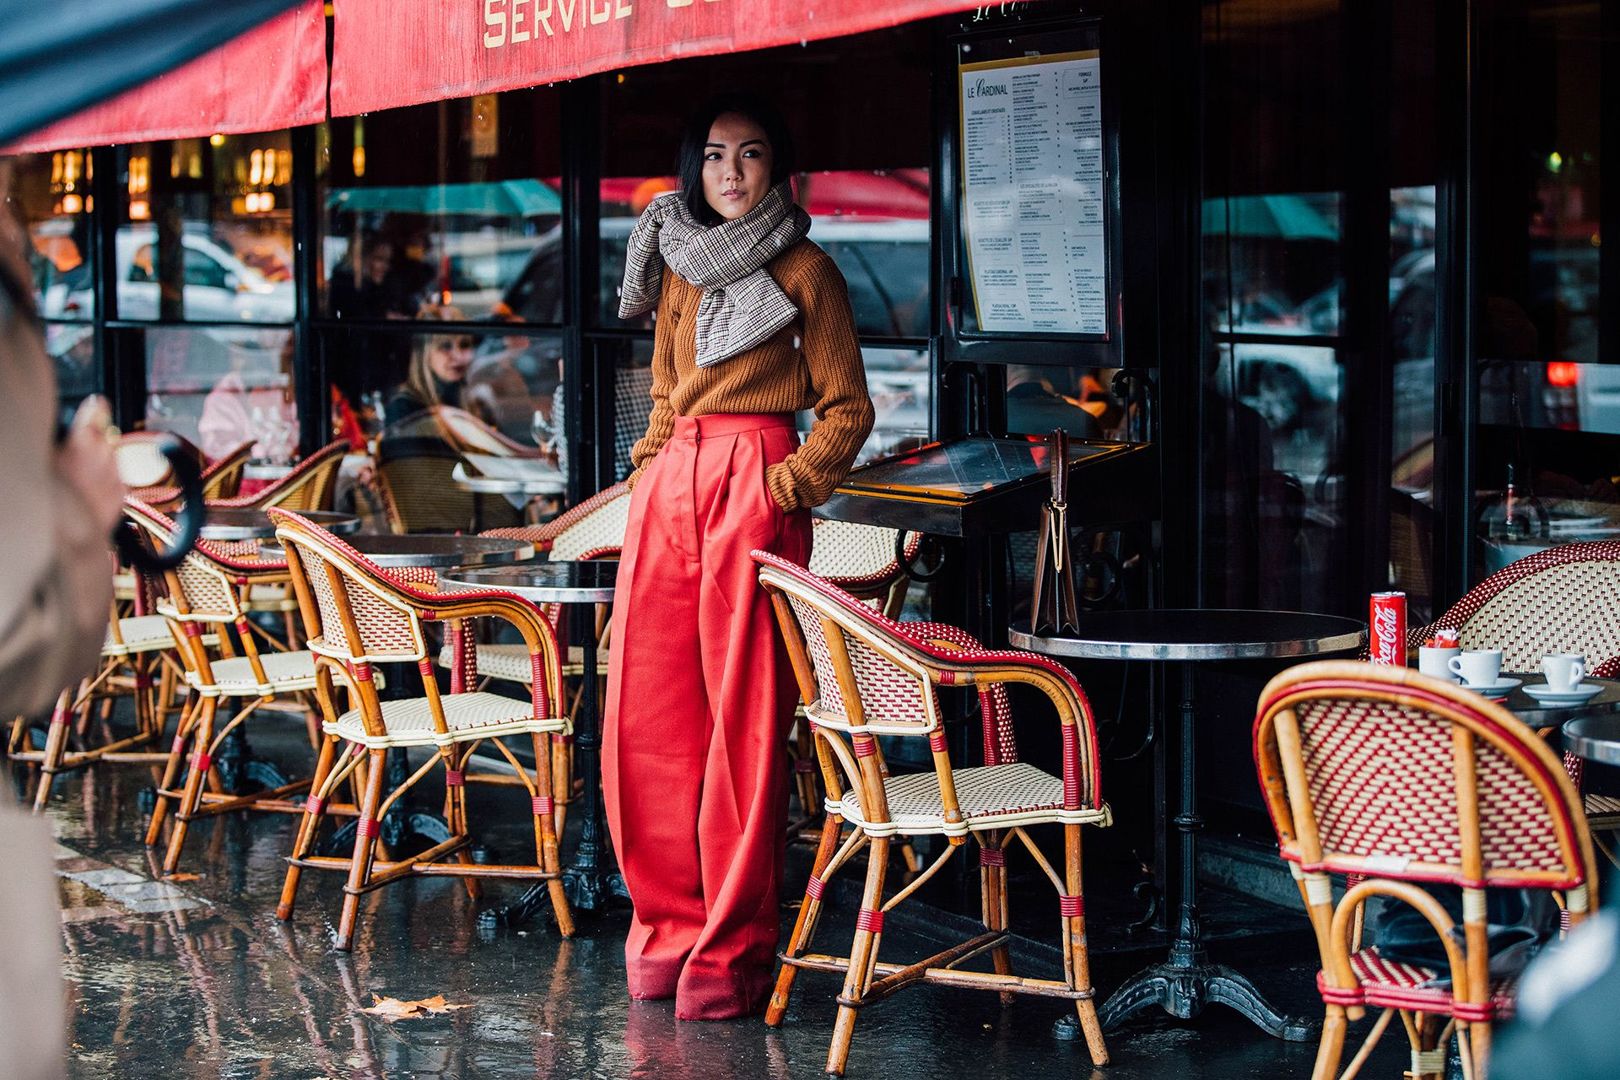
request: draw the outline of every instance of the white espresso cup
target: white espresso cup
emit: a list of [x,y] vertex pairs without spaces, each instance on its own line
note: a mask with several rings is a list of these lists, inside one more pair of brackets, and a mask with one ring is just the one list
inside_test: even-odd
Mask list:
[[1582,682],[1585,675],[1584,657],[1580,654],[1556,653],[1546,655],[1542,661],[1542,669],[1548,689],[1554,692],[1571,692]]
[[1418,665],[1420,673],[1454,683],[1457,679],[1448,665],[1451,659],[1461,654],[1460,647],[1446,647],[1420,646],[1418,652]]
[[1502,651],[1498,649],[1465,650],[1448,661],[1448,668],[1452,673],[1461,677],[1465,684],[1472,687],[1493,686],[1498,682],[1502,659]]

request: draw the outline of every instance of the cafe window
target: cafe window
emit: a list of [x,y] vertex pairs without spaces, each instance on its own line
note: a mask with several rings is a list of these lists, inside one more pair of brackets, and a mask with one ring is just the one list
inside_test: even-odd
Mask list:
[[295,314],[291,197],[292,160],[290,131],[245,135],[221,135],[138,144],[117,148],[120,200],[113,269],[119,320],[175,322],[287,324]]
[[147,389],[145,427],[174,433],[194,442],[210,460],[225,456],[244,443],[251,443],[250,459],[278,465],[293,463],[298,451],[299,423],[293,388],[293,334],[289,328],[163,326],[134,331],[144,357]]
[[1222,1],[1204,5],[1206,125],[1202,214],[1205,348],[1200,406],[1203,440],[1202,594],[1204,604],[1330,611],[1349,606],[1341,562],[1350,528],[1344,506],[1345,370],[1340,347],[1344,149],[1343,29],[1338,5],[1304,2],[1254,6]]
[[[793,180],[798,201],[812,216],[809,237],[829,254],[845,277],[878,417],[859,461],[927,440],[932,406],[932,383],[927,345],[932,303],[930,267],[930,36],[926,25],[912,24],[890,30],[772,50],[626,70],[603,82],[599,287],[594,317],[601,328],[651,330],[651,316],[620,321],[618,311],[628,235],[642,209],[658,194],[676,189],[674,170],[680,134],[689,111],[714,94],[743,89],[769,99],[783,113],[796,143],[798,173]],[[873,98],[843,74],[851,70],[883,70],[885,92]]]
[[95,208],[89,187],[93,172],[91,151],[81,148],[18,156],[11,159],[12,175],[5,210],[15,216],[28,240],[27,258],[35,304],[43,322],[45,347],[56,369],[59,408],[65,422],[83,398],[98,391],[99,378],[92,322],[95,301],[89,243],[94,228]]
[[1475,111],[1492,122],[1480,127],[1474,186],[1477,261],[1472,301],[1474,354],[1479,390],[1474,486],[1483,495],[1473,508],[1474,579],[1551,545],[1620,536],[1620,351],[1620,324],[1602,304],[1602,291],[1616,258],[1604,245],[1604,158],[1615,127],[1606,113],[1617,73],[1613,63],[1613,28],[1601,7],[1517,0],[1488,7],[1479,20]]
[[559,92],[549,87],[425,104],[333,120],[317,129],[317,195],[321,224],[320,311],[334,320],[411,319],[425,306],[450,307],[469,320],[554,325],[563,322]]

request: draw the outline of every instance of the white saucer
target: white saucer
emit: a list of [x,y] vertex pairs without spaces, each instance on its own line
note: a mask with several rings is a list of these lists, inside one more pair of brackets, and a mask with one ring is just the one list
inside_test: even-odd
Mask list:
[[1569,691],[1555,691],[1543,683],[1524,686],[1524,692],[1535,700],[1548,704],[1574,704],[1587,700],[1601,691],[1603,686],[1590,683],[1583,683]]
[[1470,690],[1489,698],[1499,698],[1504,697],[1514,689],[1521,685],[1522,680],[1508,677],[1500,677],[1495,684],[1472,685],[1465,682],[1461,684],[1462,688]]

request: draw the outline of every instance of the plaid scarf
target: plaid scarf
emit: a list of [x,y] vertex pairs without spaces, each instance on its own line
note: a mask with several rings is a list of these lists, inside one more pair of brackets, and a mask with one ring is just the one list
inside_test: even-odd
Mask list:
[[740,354],[765,341],[795,318],[799,311],[763,267],[806,236],[810,225],[809,215],[793,202],[790,186],[784,182],[773,187],[758,205],[742,216],[711,227],[698,223],[680,192],[661,195],[649,204],[630,234],[619,311],[620,318],[631,318],[653,309],[659,300],[664,265],[703,291],[696,322],[696,364],[707,367]]

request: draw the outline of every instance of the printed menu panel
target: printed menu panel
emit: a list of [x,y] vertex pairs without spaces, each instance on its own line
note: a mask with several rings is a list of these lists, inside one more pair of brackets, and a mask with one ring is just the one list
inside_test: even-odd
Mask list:
[[961,65],[962,216],[970,281],[979,329],[988,332],[1107,334],[1107,274],[1104,219],[1105,204],[1099,52],[1090,50]]

